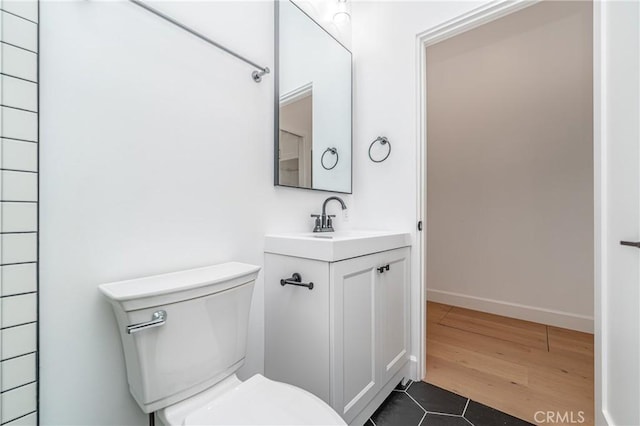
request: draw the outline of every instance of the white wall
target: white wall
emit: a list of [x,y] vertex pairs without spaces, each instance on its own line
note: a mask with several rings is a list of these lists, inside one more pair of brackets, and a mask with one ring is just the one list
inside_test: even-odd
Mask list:
[[[308,214],[317,213],[328,193],[273,187],[273,82],[270,74],[258,85],[250,79],[252,68],[164,22],[129,2],[80,1],[76,2],[42,2],[41,9],[41,171],[41,320],[41,424],[143,425],[147,420],[128,393],[121,347],[113,314],[96,289],[100,283],[234,260],[263,265],[263,236],[270,232],[311,230],[313,223]],[[273,68],[273,4],[269,2],[162,2],[157,7],[259,63]],[[252,306],[248,355],[242,377],[263,371],[263,277],[259,275]],[[349,207],[353,206],[352,196],[343,196]],[[337,229],[345,228],[338,217]]]
[[429,299],[584,331],[593,331],[593,195],[592,2],[542,2],[426,48],[427,78],[427,283]]
[[[485,2],[449,2],[445,1],[411,2],[389,2],[353,2],[352,7],[352,41],[354,61],[354,195],[357,200],[357,208],[351,218],[351,222],[363,228],[398,230],[412,233],[414,244],[412,251],[412,291],[411,295],[412,357],[418,356],[420,341],[420,292],[419,261],[415,248],[417,215],[416,185],[417,181],[418,100],[417,85],[418,66],[417,62],[416,35],[479,6]],[[388,137],[392,145],[391,155],[385,162],[376,164],[370,161],[367,154],[370,143],[379,135]]]

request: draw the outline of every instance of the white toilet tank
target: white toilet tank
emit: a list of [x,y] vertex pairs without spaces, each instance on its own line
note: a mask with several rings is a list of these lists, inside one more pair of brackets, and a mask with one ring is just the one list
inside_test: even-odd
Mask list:
[[[130,392],[144,412],[149,413],[189,397],[210,387],[232,374],[243,364],[245,357],[249,314],[254,282],[261,267],[235,262],[125,281],[103,284],[98,287],[112,304],[117,320],[123,346]],[[163,310],[166,315],[156,314]]]

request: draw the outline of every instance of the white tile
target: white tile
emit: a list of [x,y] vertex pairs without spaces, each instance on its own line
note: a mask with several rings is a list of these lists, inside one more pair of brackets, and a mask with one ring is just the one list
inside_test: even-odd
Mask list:
[[2,127],[0,136],[8,138],[18,139],[37,142],[38,132],[37,114],[32,112],[25,111],[2,107],[0,110],[2,115],[1,117]]
[[34,293],[15,296],[10,296],[0,299],[2,305],[1,310],[1,325],[4,328],[37,321],[37,295]]
[[1,401],[2,404],[1,417],[0,419],[2,423],[10,421],[36,410],[36,384],[34,383],[3,393]]
[[35,412],[28,415],[22,417],[18,419],[4,424],[3,426],[38,426],[37,421],[37,412]]
[[37,201],[38,190],[37,183],[37,174],[35,173],[10,171],[1,171],[1,187],[2,191],[0,194],[2,200],[11,201]]
[[2,75],[1,78],[1,102],[3,106],[25,109],[31,111],[38,111],[38,103],[37,84],[14,77]]
[[0,19],[2,19],[2,25],[1,23],[2,32],[1,36],[3,41],[10,44],[33,51],[37,51],[37,24],[5,12],[0,12]]
[[1,292],[0,296],[5,296],[9,295],[29,292],[37,290],[37,266],[34,262],[33,264],[6,265],[0,267],[0,286]]
[[2,243],[0,257],[2,264],[7,264],[29,262],[35,261],[37,258],[37,234],[33,233],[26,234],[4,234],[0,235]]
[[36,358],[35,354],[29,354],[2,362],[0,368],[1,368],[1,372],[0,376],[2,381],[1,386],[1,392],[36,381]]
[[10,139],[1,139],[1,168],[7,169],[33,171],[37,171],[38,167],[38,146],[36,143],[12,140]]
[[1,9],[12,13],[38,23],[38,5],[37,0],[2,0],[0,3],[0,7]]
[[2,202],[0,204],[1,232],[28,232],[37,231],[37,203],[22,203]]
[[4,360],[36,351],[36,336],[37,324],[33,323],[25,325],[0,330],[1,352],[1,359]]
[[1,44],[0,47],[1,52],[0,59],[0,69],[3,74],[9,75],[33,81],[37,81],[38,76],[37,61],[37,54],[6,44]]

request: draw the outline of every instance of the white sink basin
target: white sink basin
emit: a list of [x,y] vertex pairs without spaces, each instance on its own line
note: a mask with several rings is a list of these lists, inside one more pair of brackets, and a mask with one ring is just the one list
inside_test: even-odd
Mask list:
[[411,234],[385,231],[354,231],[315,233],[308,232],[304,233],[281,234],[267,235],[265,239],[265,252],[318,260],[332,262],[411,245]]

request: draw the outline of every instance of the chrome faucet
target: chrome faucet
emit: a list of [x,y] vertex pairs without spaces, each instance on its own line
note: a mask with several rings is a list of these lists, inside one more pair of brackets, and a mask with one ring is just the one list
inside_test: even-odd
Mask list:
[[326,199],[323,203],[322,208],[322,215],[313,214],[310,216],[315,218],[315,226],[312,232],[334,232],[332,220],[336,215],[326,215],[326,207],[329,201],[335,200],[338,201],[341,205],[342,210],[346,210],[347,206],[342,199],[336,196],[331,196]]

